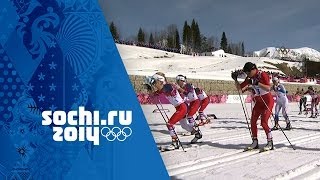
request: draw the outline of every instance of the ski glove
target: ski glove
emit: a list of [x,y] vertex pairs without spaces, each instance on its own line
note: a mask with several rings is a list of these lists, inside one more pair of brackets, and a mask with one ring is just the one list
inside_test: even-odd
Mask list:
[[258,85],[259,81],[254,79],[248,79],[248,83],[251,85]]
[[237,72],[233,72],[232,74],[231,72],[231,76],[234,81],[237,81],[238,73]]
[[143,84],[145,89],[149,90],[147,91],[152,91],[152,87],[148,84]]

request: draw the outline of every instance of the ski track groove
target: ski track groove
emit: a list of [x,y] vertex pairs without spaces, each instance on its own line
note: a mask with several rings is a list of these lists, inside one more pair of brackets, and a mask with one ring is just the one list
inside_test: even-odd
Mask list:
[[[213,129],[207,130],[209,129],[203,130],[200,129],[203,135],[205,136],[214,134],[217,135],[227,135],[224,133],[226,133],[225,131],[217,132]],[[169,137],[170,139],[169,134],[168,135],[154,136],[155,141],[158,142],[163,142],[160,140],[167,140]],[[295,126],[294,125],[293,130],[300,128],[306,128],[315,126],[311,124],[310,126],[310,124],[306,126]],[[180,134],[183,132],[179,132],[178,135],[179,139],[186,139],[192,136],[184,136]],[[217,127],[215,126],[205,126],[207,127],[202,127],[202,129],[206,128]],[[234,134],[235,131],[233,129],[232,134],[232,136],[240,135],[238,134]],[[248,132],[244,133],[241,134],[245,135],[248,135]],[[258,130],[263,130],[263,129],[259,127]],[[283,130],[284,127],[281,126]],[[152,131],[155,129],[150,130]],[[223,128],[225,127],[220,127]],[[275,132],[274,130],[273,132]]]
[[[167,167],[170,176],[180,177],[179,178],[193,175],[208,171],[210,169],[237,163],[250,157],[254,155],[260,155],[260,156],[267,153],[273,153],[271,152],[276,151],[279,149],[290,148],[288,147],[282,147],[280,148],[279,148],[269,152],[259,153],[259,151],[243,152],[243,150],[239,150],[235,152],[225,153],[225,154],[213,157],[207,157],[203,158],[193,161],[184,162],[176,165],[172,165]],[[299,144],[299,145],[312,142],[315,140],[320,139],[320,133],[316,133],[314,134],[310,134],[292,139],[291,140],[292,145],[300,143]],[[286,139],[273,144],[276,145],[274,146],[285,143],[286,145],[290,145],[289,144]]]
[[[203,142],[210,142],[202,144],[193,144],[185,148],[190,153],[195,154],[189,158],[178,155],[183,161],[175,162],[172,158],[176,157],[175,153],[184,153],[180,150],[161,153],[165,161],[171,163],[171,165],[167,165],[167,169],[170,176],[176,177],[180,179],[199,178],[216,173],[220,177],[222,169],[234,168],[239,165],[253,161],[253,158],[264,159],[273,154],[278,155],[282,153],[289,153],[300,157],[310,153],[310,159],[306,159],[302,162],[290,167],[271,176],[264,176],[274,179],[319,179],[320,175],[320,151],[316,151],[318,146],[312,144],[318,144],[320,138],[319,125],[319,118],[311,119],[304,115],[297,115],[297,111],[289,111],[289,118],[293,121],[293,131],[285,131],[291,142],[298,150],[294,151],[286,140],[281,131],[273,131],[280,141],[274,143],[276,149],[269,152],[259,153],[259,151],[245,152],[242,149],[234,148],[225,151],[219,146],[214,146],[213,150],[217,150],[217,152],[210,152],[211,147],[210,143],[221,143],[228,146],[240,140],[242,146],[245,138],[250,139],[250,136],[245,123],[245,119],[234,114],[223,113],[230,107],[235,107],[232,105],[218,106],[212,105],[208,110],[215,108],[214,111],[221,114],[221,118],[214,120],[209,124],[201,127],[203,134]],[[164,135],[161,133],[153,133],[156,142],[161,144],[170,143],[169,139],[170,135]],[[186,142],[194,136],[183,136],[179,134],[179,139]],[[157,127],[150,130],[156,132],[164,128],[154,126]],[[265,135],[261,131],[261,127],[259,127],[259,137]],[[211,154],[206,156],[198,154],[203,152]],[[290,104],[291,109],[296,109],[295,104]],[[184,131],[178,126],[177,128],[178,132]],[[271,118],[270,127],[275,123]],[[282,124],[282,128],[286,127],[282,119]],[[151,121],[150,124],[157,121]],[[265,157],[261,154],[268,155]],[[250,115],[250,108],[249,111],[249,117]],[[230,114],[232,118],[230,120]],[[154,119],[152,117],[148,119]],[[260,125],[258,120],[258,126]],[[259,178],[257,175],[255,178]]]
[[272,179],[283,180],[291,180],[310,179],[315,179],[320,177],[320,159],[313,161],[305,164],[296,168],[272,177]]
[[[213,143],[219,143],[228,141],[233,140],[237,140],[247,138],[248,133],[236,134],[235,134],[231,136],[229,135],[231,134],[227,134],[227,136],[224,131],[224,135],[227,137],[217,138],[211,141]],[[199,147],[201,144],[201,140],[199,141],[200,143],[198,144],[191,144],[182,142],[182,145],[191,145],[191,147],[184,147],[184,148],[186,151],[192,149]],[[181,137],[183,137],[183,141],[184,140],[190,136],[178,136],[181,141]],[[172,153],[178,150],[173,150],[175,151],[166,151],[160,153]],[[307,125],[309,126],[304,126],[304,128],[311,127],[313,126],[311,125]],[[205,136],[212,134],[216,134],[215,133],[211,133],[209,134],[205,134]],[[207,145],[202,145],[203,146],[209,146]],[[258,135],[260,135],[260,136],[264,133]],[[262,130],[261,128],[260,133]],[[280,129],[279,132],[281,132]],[[223,134],[222,132],[221,134]]]

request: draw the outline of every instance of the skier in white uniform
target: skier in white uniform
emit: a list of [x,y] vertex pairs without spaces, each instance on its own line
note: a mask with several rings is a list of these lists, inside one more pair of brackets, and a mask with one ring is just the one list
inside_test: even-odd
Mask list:
[[285,88],[284,85],[279,83],[279,79],[276,77],[275,77],[271,80],[273,81],[273,85],[271,89],[272,90],[275,92],[276,96],[275,116],[275,126],[271,129],[273,130],[277,130],[279,129],[279,125],[278,123],[279,119],[279,115],[281,108],[282,110],[282,114],[287,124],[284,130],[288,130],[292,129],[292,127],[289,118],[287,114],[288,100],[286,93],[287,93]]

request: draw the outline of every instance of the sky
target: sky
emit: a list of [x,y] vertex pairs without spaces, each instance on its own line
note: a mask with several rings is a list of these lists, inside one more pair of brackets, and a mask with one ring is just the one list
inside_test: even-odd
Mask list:
[[254,0],[99,0],[108,23],[113,21],[119,30],[121,38],[128,38],[136,35],[140,27],[149,32],[159,31],[164,29],[171,24],[177,24],[180,32],[186,19],[190,25],[193,18],[198,22],[201,33],[207,36],[214,36],[220,39],[223,31],[226,33],[227,38],[234,42],[244,41],[245,47],[247,51],[259,50],[266,47],[274,46],[278,47],[283,46],[289,48],[309,47],[320,51],[320,0]]

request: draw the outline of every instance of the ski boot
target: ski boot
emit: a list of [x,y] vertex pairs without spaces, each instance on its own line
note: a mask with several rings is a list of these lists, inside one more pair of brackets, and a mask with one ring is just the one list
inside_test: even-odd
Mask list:
[[279,129],[279,125],[278,124],[274,124],[276,125],[270,130],[273,131],[278,130]]
[[298,114],[299,115],[303,114],[302,113],[301,110]]
[[314,116],[313,112],[309,118],[315,118],[315,114]]
[[271,131],[274,131],[279,129],[279,126],[280,128],[278,121],[279,123],[279,116],[277,115],[275,115],[274,122],[275,120],[275,124],[273,128],[271,128]]
[[179,141],[177,139],[173,138],[172,141],[172,143],[164,149],[168,151],[178,149],[180,148]]
[[244,151],[250,151],[255,149],[259,149],[258,139],[257,138],[253,138],[253,141],[251,145],[244,149]]
[[260,152],[271,151],[269,150],[274,150],[273,142],[272,138],[270,141],[269,139],[265,147],[260,150]]
[[195,143],[200,139],[202,138],[202,134],[198,126],[194,126],[194,128],[192,132],[191,133],[192,135],[196,135],[195,136],[191,141],[191,144]]
[[200,119],[199,117],[200,123],[197,125],[202,126],[209,123],[210,121],[203,112],[199,112],[199,115]]
[[288,124],[287,122],[286,128],[285,126],[284,130],[291,130],[292,128],[290,121]]

